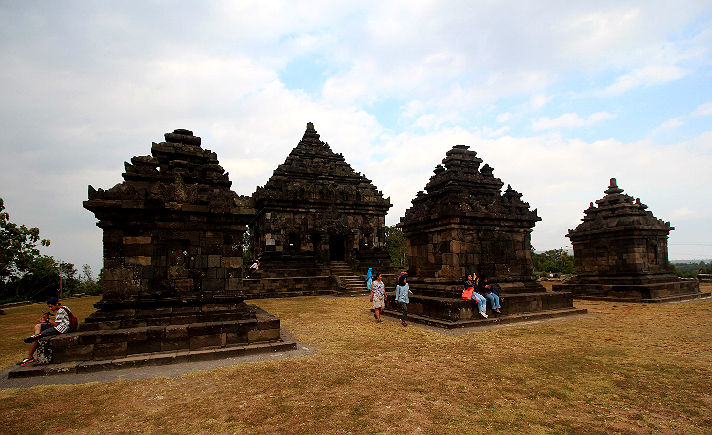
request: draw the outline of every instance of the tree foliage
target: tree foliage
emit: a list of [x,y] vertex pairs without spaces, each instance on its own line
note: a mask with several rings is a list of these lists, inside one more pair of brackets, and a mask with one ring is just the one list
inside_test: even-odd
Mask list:
[[408,254],[407,241],[401,229],[395,226],[385,226],[386,246],[391,257],[393,264],[397,269],[408,270]]
[[38,228],[31,228],[11,222],[9,214],[5,211],[4,202],[0,197],[0,301],[27,300],[39,301],[55,295],[65,296],[77,293],[100,294],[102,289],[100,281],[94,280],[91,269],[87,264],[83,266],[83,275],[79,276],[75,267],[72,263],[59,262],[50,256],[42,255],[38,249],[42,246],[49,246],[50,240],[40,238],[40,232]]
[[575,272],[573,256],[569,255],[563,248],[550,250],[537,254],[532,246],[532,258],[533,268],[535,272],[550,272],[560,274],[574,274]]
[[10,221],[10,215],[5,211],[4,202],[0,197],[0,279],[4,282],[16,278],[21,277],[26,274],[41,255],[38,248],[38,244],[42,246],[49,246],[50,241],[46,239],[40,239],[39,228],[29,228],[24,225],[18,225]]

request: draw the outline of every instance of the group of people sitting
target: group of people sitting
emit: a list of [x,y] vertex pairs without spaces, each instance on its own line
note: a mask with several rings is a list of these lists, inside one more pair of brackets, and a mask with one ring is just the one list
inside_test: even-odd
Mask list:
[[486,276],[479,277],[475,274],[467,274],[467,280],[464,284],[464,289],[461,297],[466,300],[472,300],[477,303],[479,312],[483,318],[487,318],[486,307],[487,301],[489,301],[495,318],[501,314],[501,307],[499,295],[497,289],[490,284]]

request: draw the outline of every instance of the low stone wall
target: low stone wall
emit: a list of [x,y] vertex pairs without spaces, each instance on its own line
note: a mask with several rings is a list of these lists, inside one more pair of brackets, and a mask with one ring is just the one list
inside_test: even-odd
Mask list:
[[249,278],[243,279],[243,288],[244,294],[247,299],[254,299],[280,297],[287,297],[328,294],[335,294],[338,285],[335,280],[329,275],[324,275],[320,276],[290,277],[249,279]]
[[628,302],[671,302],[708,296],[709,293],[701,292],[699,288],[699,281],[692,279],[683,279],[673,276],[667,278],[663,277],[657,282],[640,283],[630,277],[620,277],[620,282],[616,282],[615,278],[610,278],[602,282],[588,282],[574,278],[564,283],[552,286],[554,291],[561,291],[572,292],[575,298],[594,300],[602,300]]
[[712,283],[712,274],[698,274],[697,277],[698,281],[701,283]]

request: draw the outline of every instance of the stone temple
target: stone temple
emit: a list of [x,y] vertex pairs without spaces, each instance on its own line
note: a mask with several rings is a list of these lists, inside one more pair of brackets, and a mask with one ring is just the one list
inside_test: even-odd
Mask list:
[[295,348],[295,342],[281,339],[279,319],[254,306],[245,303],[242,285],[242,240],[248,224],[255,214],[250,197],[242,197],[230,190],[231,182],[218,161],[215,153],[201,147],[201,139],[186,129],[165,134],[165,142],[152,144],[151,155],[134,157],[125,166],[124,181],[108,190],[89,188],[89,199],[83,206],[95,214],[103,231],[104,267],[104,294],[95,311],[78,327],[80,332],[52,337],[49,341],[53,351],[53,363],[64,363],[63,371],[86,371],[124,365],[157,363],[235,355],[250,351]]
[[331,292],[335,286],[345,292],[364,293],[366,285],[361,277],[369,267],[390,275],[394,271],[385,243],[385,216],[391,206],[390,201],[363,175],[354,171],[341,154],[334,153],[328,143],[322,142],[312,123],[308,123],[302,138],[283,163],[279,165],[265,185],[256,189],[253,198],[257,214],[250,224],[253,247],[252,255],[261,261],[259,279],[245,279],[246,294],[264,297]]
[[624,193],[617,185],[616,179],[612,178],[604,197],[584,211],[583,222],[567,234],[573,245],[576,276],[562,284],[554,286],[554,290],[572,292],[577,298],[637,302],[664,302],[701,297],[697,280],[683,280],[672,274],[669,268],[667,243],[669,232],[674,229],[670,224],[654,217],[645,204]]
[[[522,195],[509,187],[501,194],[502,181],[493,176],[493,169],[488,165],[480,166],[483,161],[468,146],[457,145],[448,151],[441,165],[437,165],[424,191],[419,192],[399,224],[407,238],[410,262],[409,283],[414,296],[410,298],[409,313],[415,321],[446,327],[472,326],[497,321],[509,321],[580,313],[586,311],[574,309],[572,294],[567,292],[547,292],[532,276],[532,267],[530,234],[536,222],[540,219],[521,198]],[[500,285],[503,316],[496,319],[481,320],[473,301],[462,301],[461,295],[466,275],[473,272],[487,276],[490,282]],[[397,310],[389,296],[387,306],[389,314],[396,314]]]

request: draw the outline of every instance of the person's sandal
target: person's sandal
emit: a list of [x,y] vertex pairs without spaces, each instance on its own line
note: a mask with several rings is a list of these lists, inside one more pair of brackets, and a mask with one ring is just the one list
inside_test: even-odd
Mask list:
[[27,364],[31,363],[35,361],[35,358],[33,357],[29,358],[25,358],[21,361],[16,364],[19,366],[23,366]]
[[24,339],[23,341],[26,343],[31,343],[39,339],[41,335],[42,334],[35,334],[31,336]]

